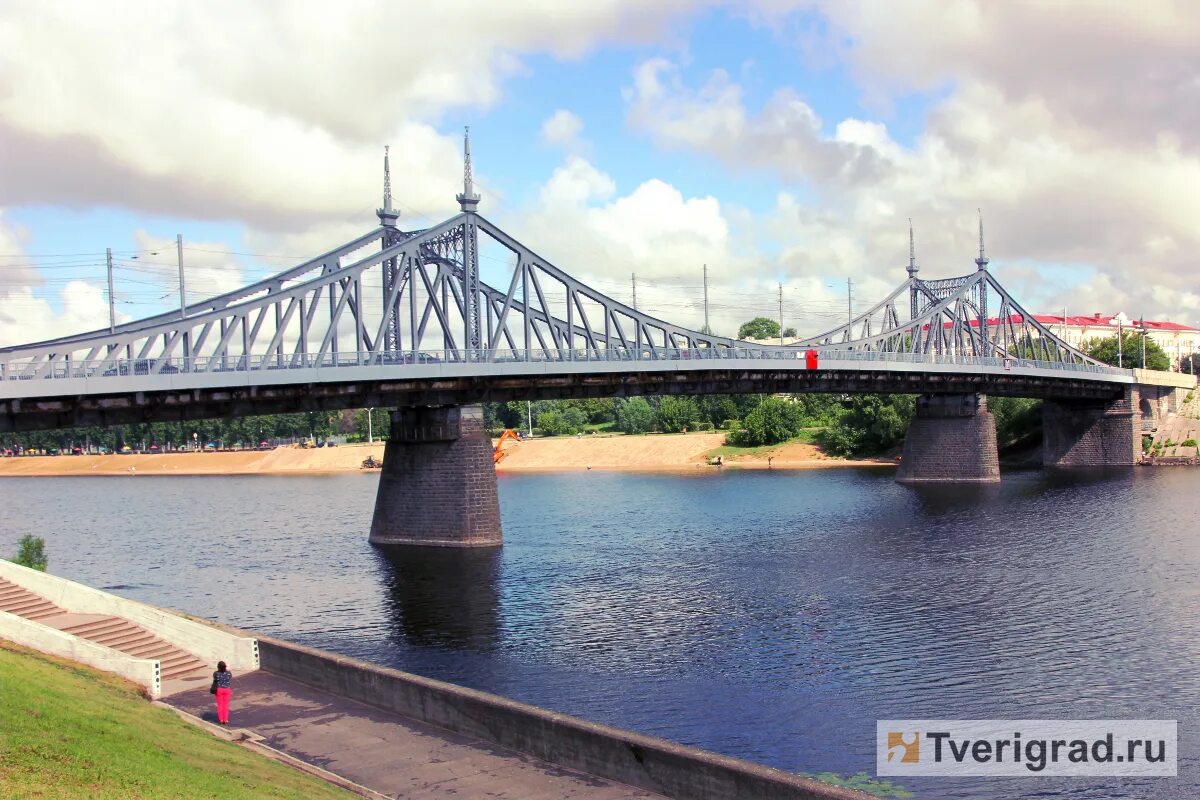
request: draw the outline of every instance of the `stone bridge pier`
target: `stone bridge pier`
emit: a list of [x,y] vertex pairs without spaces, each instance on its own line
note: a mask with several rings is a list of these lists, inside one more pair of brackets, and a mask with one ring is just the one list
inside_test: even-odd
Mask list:
[[1157,395],[1151,387],[1149,392],[1140,391],[1140,387],[1128,387],[1119,398],[1111,400],[1044,400],[1043,405],[1043,464],[1048,467],[1130,466],[1136,463],[1141,453],[1142,419],[1143,411],[1154,416],[1149,395]]
[[412,545],[454,547],[499,546],[502,538],[492,443],[484,427],[482,406],[476,405],[401,408],[392,412],[390,435],[386,445],[369,540],[380,545]]
[[967,394],[918,395],[916,413],[908,429],[896,478],[901,483],[987,483],[1000,481],[995,421],[988,409],[985,395]]

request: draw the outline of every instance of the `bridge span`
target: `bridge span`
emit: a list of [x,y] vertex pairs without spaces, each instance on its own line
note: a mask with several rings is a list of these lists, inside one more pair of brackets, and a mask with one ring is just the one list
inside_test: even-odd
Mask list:
[[[493,545],[501,539],[494,466],[478,403],[522,399],[759,392],[912,393],[920,397],[897,476],[901,481],[999,481],[994,421],[987,409],[988,394],[1044,398],[1045,463],[1052,466],[1133,465],[1140,451],[1142,419],[1170,411],[1196,379],[1174,373],[1122,370],[1097,362],[1061,340],[1023,309],[988,269],[982,230],[974,271],[953,278],[921,279],[911,238],[907,281],[878,303],[839,327],[786,347],[740,341],[672,324],[606,296],[550,263],[478,213],[467,142],[461,213],[429,229],[400,229],[385,156],[385,191],[378,226],[344,245],[262,281],[172,312],[95,331],[0,350],[0,432],[358,407],[395,407],[371,535],[374,541],[434,545]],[[481,281],[480,257],[504,264],[498,288]]]

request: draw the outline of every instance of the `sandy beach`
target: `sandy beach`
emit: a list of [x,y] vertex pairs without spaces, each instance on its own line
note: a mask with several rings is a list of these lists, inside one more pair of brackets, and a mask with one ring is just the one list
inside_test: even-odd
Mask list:
[[[0,458],[0,477],[187,475],[271,475],[364,472],[360,463],[370,455],[377,459],[383,458],[384,444],[380,443],[309,449],[286,446],[264,451],[177,453],[146,455],[71,455]],[[708,468],[706,454],[724,444],[723,433],[666,434],[668,435],[555,437],[504,443],[504,458],[496,465],[499,472],[566,472],[592,469],[616,471],[673,471]],[[763,454],[724,457],[725,468],[753,468],[802,469],[840,466],[891,465],[891,461],[834,459],[824,456],[815,445],[795,441]]]

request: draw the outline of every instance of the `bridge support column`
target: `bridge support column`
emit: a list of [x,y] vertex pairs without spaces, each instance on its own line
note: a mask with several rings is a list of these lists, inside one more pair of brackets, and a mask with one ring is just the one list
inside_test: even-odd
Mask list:
[[996,482],[1000,480],[995,422],[987,407],[985,396],[977,394],[953,394],[949,395],[922,395],[918,397],[916,414],[909,426],[896,479],[905,483]]
[[1126,466],[1135,464],[1141,452],[1141,413],[1138,388],[1127,388],[1123,396],[1111,401],[1081,400],[1047,400],[1043,402],[1043,465],[1050,467]]
[[386,445],[370,536],[371,543],[460,547],[501,545],[502,537],[492,445],[484,427],[482,406],[457,406],[402,408],[392,412],[391,433]]

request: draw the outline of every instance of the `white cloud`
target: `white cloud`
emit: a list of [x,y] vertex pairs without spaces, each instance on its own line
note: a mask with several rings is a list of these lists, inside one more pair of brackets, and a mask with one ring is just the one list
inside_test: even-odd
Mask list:
[[485,6],[463,0],[418,5],[381,2],[344,7],[312,0],[308,2],[208,3],[160,2],[150,11],[139,5],[10,3],[0,33],[0,192],[0,205],[42,202],[104,203],[201,218],[237,218],[259,227],[287,231],[340,215],[378,197],[380,145],[390,142],[398,193],[410,207],[431,213],[450,212],[459,164],[457,136],[442,136],[433,125],[449,108],[487,108],[499,100],[504,79],[523,69],[520,58],[529,52],[573,59],[608,41],[649,41],[690,5],[678,0],[648,6],[629,0],[608,0],[569,7],[533,0]]
[[[247,281],[240,261],[232,254],[228,245],[220,243],[184,241],[184,279],[189,302],[219,295],[246,285]],[[148,273],[154,276],[173,292],[178,290],[178,252],[174,236],[157,236],[139,228],[133,235],[138,248],[146,256],[143,260]]]
[[879,179],[888,168],[887,151],[893,151],[883,126],[845,120],[834,137],[823,136],[821,118],[790,88],[774,92],[757,116],[751,116],[745,107],[742,89],[721,69],[713,70],[704,86],[694,92],[684,85],[677,66],[664,58],[645,61],[635,71],[632,86],[626,89],[630,123],[665,146],[701,149],[733,167],[770,168],[791,179],[834,180],[855,184]]
[[[893,285],[903,277],[898,268],[906,253],[906,216],[915,217],[919,255],[928,276],[968,272],[975,247],[975,207],[984,208],[995,269],[1002,275],[1006,264],[1062,263],[1095,268],[1126,295],[1118,305],[1190,321],[1196,318],[1193,253],[1200,251],[1200,232],[1193,223],[1200,211],[1200,158],[1176,137],[1159,138],[1149,145],[1132,145],[1109,131],[1089,128],[1075,115],[1064,116],[1048,99],[1029,94],[1017,100],[985,81],[965,80],[929,114],[925,129],[910,148],[898,144],[881,122],[841,119],[830,136],[813,110],[787,88],[774,93],[757,112],[748,108],[740,88],[718,69],[696,91],[685,85],[673,64],[654,58],[636,70],[627,93],[629,120],[665,146],[686,148],[714,157],[736,169],[768,169],[801,186],[813,199],[776,210],[792,223],[784,260],[802,275],[823,264],[835,274],[859,275]],[[1059,299],[1054,287],[1033,285],[1023,299],[1033,307]]]
[[668,321],[697,329],[703,325],[703,267],[709,266],[710,327],[718,334],[733,335],[741,323],[761,314],[773,318],[778,314],[778,277],[786,281],[784,305],[785,324],[813,334],[837,324],[844,313],[844,284],[826,286],[827,279],[810,273],[804,277],[790,273],[790,255],[764,255],[753,239],[758,225],[740,210],[725,208],[714,196],[686,197],[678,188],[657,178],[645,181],[626,194],[618,193],[614,180],[585,159],[570,155],[543,185],[535,203],[499,221],[517,237],[565,271],[611,297],[627,304],[632,301],[632,275],[637,273],[639,309]]
[[[0,259],[0,347],[34,342],[107,326],[109,307],[105,290],[100,286],[80,280],[45,279],[32,265],[32,260],[23,253],[26,234],[24,230],[5,221],[0,212],[0,250],[6,257]],[[45,294],[60,285],[58,310],[45,298]],[[120,321],[128,318],[119,314]]]
[[570,152],[579,151],[585,144],[580,137],[583,129],[583,122],[576,114],[564,109],[559,109],[542,123],[541,136],[545,142],[562,148]]

